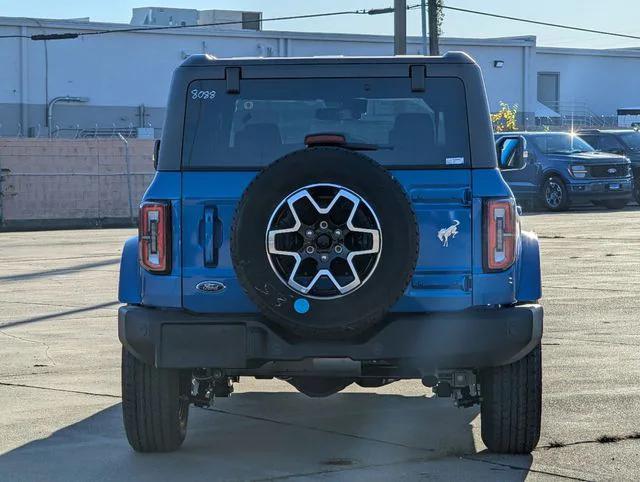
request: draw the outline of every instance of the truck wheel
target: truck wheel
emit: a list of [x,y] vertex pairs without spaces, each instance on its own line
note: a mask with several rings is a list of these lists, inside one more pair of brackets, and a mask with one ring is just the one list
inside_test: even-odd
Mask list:
[[124,426],[129,443],[134,450],[140,452],[166,452],[173,451],[180,447],[186,435],[189,406],[189,376],[180,370],[155,368],[142,362],[124,348],[122,348],[122,402]]
[[567,210],[569,206],[569,196],[564,182],[557,176],[550,176],[544,181],[541,193],[541,201],[546,210],[558,212]]
[[542,380],[541,359],[541,346],[537,345],[529,354],[522,359],[509,365],[482,370],[480,374],[480,387],[482,396],[481,409],[481,433],[483,441],[490,451],[498,453],[513,454],[527,454],[533,451],[537,445],[540,436]]
[[626,199],[614,199],[610,200],[606,200],[602,201],[602,205],[608,209],[615,210],[623,209],[628,203],[629,201]]
[[636,202],[637,203],[640,205],[640,180],[634,182],[633,195]]

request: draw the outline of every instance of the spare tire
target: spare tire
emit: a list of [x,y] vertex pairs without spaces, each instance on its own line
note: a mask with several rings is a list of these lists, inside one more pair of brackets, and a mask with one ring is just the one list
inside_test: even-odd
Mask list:
[[336,147],[316,147],[290,153],[265,168],[246,189],[238,205],[232,229],[231,242],[232,261],[240,283],[250,298],[264,315],[289,333],[306,338],[343,338],[361,333],[380,321],[388,310],[402,295],[415,269],[419,245],[416,218],[405,192],[398,182],[383,168],[371,159],[359,153]]

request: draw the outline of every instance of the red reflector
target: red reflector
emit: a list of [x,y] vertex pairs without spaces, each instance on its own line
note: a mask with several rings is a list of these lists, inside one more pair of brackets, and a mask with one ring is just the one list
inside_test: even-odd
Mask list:
[[148,271],[160,274],[170,272],[171,268],[171,245],[170,204],[162,202],[146,202],[141,204],[139,215],[139,257],[141,266]]
[[514,201],[510,199],[488,200],[485,205],[485,243],[486,247],[485,256],[485,269],[489,271],[502,271],[510,267],[515,262],[515,254],[517,230],[517,219]]
[[346,139],[344,135],[338,134],[310,134],[305,137],[305,145],[309,146],[309,147],[321,145],[342,145],[346,143]]

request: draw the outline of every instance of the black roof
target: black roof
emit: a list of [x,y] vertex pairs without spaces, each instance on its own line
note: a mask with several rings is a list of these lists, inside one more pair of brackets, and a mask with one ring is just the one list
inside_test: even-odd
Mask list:
[[181,63],[180,67],[232,66],[255,65],[299,65],[356,64],[380,63],[387,64],[427,63],[432,64],[474,64],[474,60],[467,54],[463,52],[452,51],[439,56],[406,55],[400,56],[325,56],[303,57],[249,57],[217,58],[208,54],[197,54],[191,55]]
[[576,134],[596,134],[605,133],[618,134],[623,133],[634,132],[634,129],[630,128],[622,128],[602,129],[590,129],[579,129]]
[[[562,135],[571,134],[570,132],[564,131],[510,131],[508,132],[499,132],[494,134],[495,137],[516,135],[525,136],[534,136],[539,137],[551,135]],[[578,132],[573,132],[576,134]]]
[[464,97],[467,107],[468,122],[471,127],[469,134],[471,167],[476,168],[495,168],[497,164],[495,148],[484,84],[479,66],[470,56],[462,52],[448,52],[442,56],[374,56],[352,57],[348,56],[320,57],[217,58],[205,54],[191,55],[175,70],[170,90],[158,161],[158,171],[176,171],[181,169],[182,149],[187,93],[190,83],[199,80],[225,80],[227,94],[235,95],[241,91],[245,82],[250,82],[254,79],[269,79],[364,78],[375,77],[411,79],[412,85],[415,80],[417,90],[424,89],[425,81],[428,89],[429,79],[440,77],[456,78],[464,83]]

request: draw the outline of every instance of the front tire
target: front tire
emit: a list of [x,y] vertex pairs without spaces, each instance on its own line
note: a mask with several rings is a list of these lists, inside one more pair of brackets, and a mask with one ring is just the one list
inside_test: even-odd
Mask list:
[[169,452],[178,449],[184,441],[186,435],[189,405],[189,376],[180,370],[155,368],[139,360],[123,347],[122,352],[122,402],[124,426],[129,443],[134,450],[140,452]]
[[530,454],[538,444],[540,435],[541,419],[542,372],[541,365],[541,346],[537,345],[529,354],[522,359],[509,365],[486,369],[480,372],[480,385],[482,397],[481,408],[481,433],[483,441],[490,451],[497,453],[512,454]]
[[569,205],[569,197],[567,189],[562,179],[557,176],[550,176],[544,181],[541,193],[541,202],[547,210],[556,212],[568,210]]

